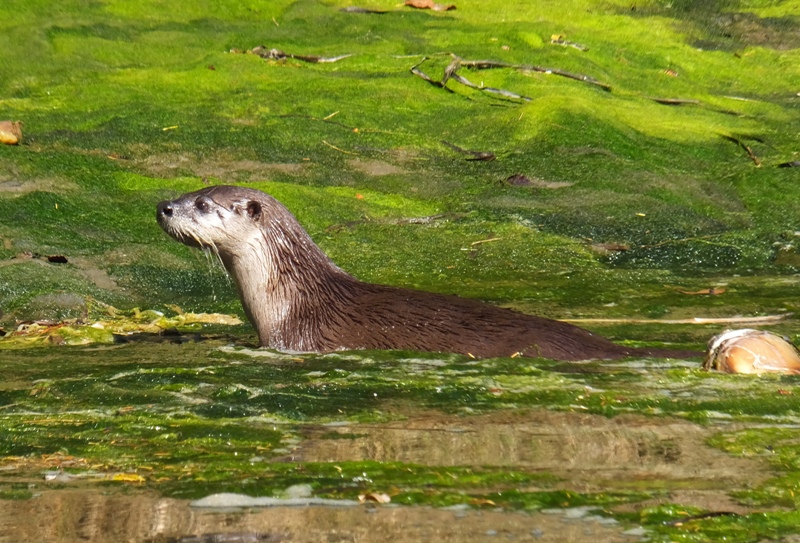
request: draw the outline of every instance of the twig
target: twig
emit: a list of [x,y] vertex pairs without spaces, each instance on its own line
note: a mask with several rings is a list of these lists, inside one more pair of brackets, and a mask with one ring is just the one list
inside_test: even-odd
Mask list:
[[312,63],[332,63],[353,56],[353,54],[347,54],[334,57],[324,57],[313,55],[299,55],[288,53],[282,50],[274,48],[270,49],[264,46],[258,46],[246,52],[270,60],[281,60],[289,58],[296,59]]
[[761,161],[754,153],[750,147],[746,145],[743,141],[736,137],[724,134],[720,134],[721,137],[736,144],[744,150],[757,167],[761,167]]
[[470,243],[470,246],[475,246],[480,244],[493,242],[502,240],[504,238],[498,237],[494,237],[496,238],[492,238],[481,240],[475,241]]
[[792,316],[792,313],[777,315],[771,315],[756,317],[734,317],[722,318],[698,317],[686,319],[628,319],[598,318],[576,319],[559,319],[565,322],[578,323],[613,324],[696,324],[700,325],[709,324],[749,324],[753,325],[778,323]]
[[682,105],[695,105],[700,104],[700,101],[695,99],[666,98],[655,97],[651,97],[650,99],[660,104],[677,106]]
[[556,75],[590,84],[601,88],[606,91],[611,91],[612,87],[608,84],[602,82],[596,79],[586,75],[565,71],[560,69],[535,66],[528,66],[523,65],[516,67],[519,69],[534,71],[549,74]]
[[469,68],[480,69],[503,68],[514,68],[518,66],[500,61],[482,60],[476,60],[474,61],[462,61],[463,65]]
[[475,151],[464,149],[446,141],[443,140],[440,142],[449,147],[455,151],[464,154],[469,155],[473,158],[469,158],[466,160],[477,161],[492,161],[496,159],[496,155],[492,152],[480,151]]
[[445,85],[451,79],[468,87],[508,99],[530,101],[532,98],[509,91],[475,84],[457,73],[461,67],[478,70],[482,69],[507,68],[524,71],[531,71],[549,74],[557,75],[597,86],[607,91],[611,91],[611,86],[591,77],[558,69],[531,65],[517,65],[504,62],[488,60],[465,60],[450,52],[453,59],[445,69],[441,81],[435,80],[423,72],[418,68],[430,58],[425,56],[416,64],[410,68],[411,73],[437,87],[454,92]]
[[331,144],[324,140],[322,140],[322,143],[332,148],[333,149],[345,154],[351,155],[358,156],[357,153],[350,152],[339,148]]
[[429,59],[427,56],[421,59],[417,64],[413,65],[410,69],[411,73],[419,77],[435,86],[439,87],[443,87],[442,83],[434,80],[417,68]]
[[448,65],[445,69],[441,83],[442,86],[445,86],[448,80],[452,77],[458,77],[456,73],[461,66],[461,59],[457,56],[453,55],[453,60]]
[[381,15],[389,12],[386,10],[380,10],[376,9],[366,8],[355,6],[346,6],[338,11],[346,13],[370,14],[374,14]]
[[579,50],[585,52],[589,50],[587,46],[574,42],[565,39],[565,37],[561,35],[552,35],[550,43],[566,47],[571,47]]
[[434,80],[418,68],[423,63],[428,60],[428,57],[423,57],[423,59],[419,62],[410,68],[411,73],[424,80],[436,87],[442,88],[448,92],[452,93],[456,92],[447,87],[443,82]]
[[476,85],[460,75],[453,73],[449,77],[466,86],[485,92],[496,94],[508,98],[527,101],[532,101],[532,98],[514,93],[513,92],[491,87],[485,87]]
[[586,75],[570,72],[564,70],[533,65],[518,65],[501,62],[487,60],[469,61],[462,60],[461,63],[465,67],[477,69],[510,68],[526,71],[531,71],[561,76],[597,86],[607,91],[611,91],[611,86],[596,79]]

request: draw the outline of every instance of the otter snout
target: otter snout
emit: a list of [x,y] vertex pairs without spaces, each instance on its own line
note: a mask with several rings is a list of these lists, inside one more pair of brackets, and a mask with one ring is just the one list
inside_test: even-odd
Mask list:
[[163,217],[173,217],[173,201],[162,201],[157,204],[157,219],[160,223]]
[[169,235],[180,242],[191,246],[200,247],[200,245],[193,241],[191,236],[186,236],[184,231],[185,225],[181,227],[181,212],[179,202],[173,201],[162,201],[157,204],[156,219],[160,227]]
[[219,205],[202,191],[198,191],[181,196],[173,200],[167,200],[159,202],[156,207],[156,221],[165,232],[178,241],[192,247],[217,249],[220,242],[227,239],[223,217],[224,207]]

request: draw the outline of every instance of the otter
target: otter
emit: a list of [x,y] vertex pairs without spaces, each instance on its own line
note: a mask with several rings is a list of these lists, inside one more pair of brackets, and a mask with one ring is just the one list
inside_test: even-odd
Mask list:
[[160,202],[157,207],[157,222],[171,237],[189,246],[209,250],[216,254],[236,285],[245,313],[257,332],[261,346],[289,352],[324,352],[367,349],[458,353],[480,358],[519,356],[538,357],[568,361],[623,358],[633,356],[688,357],[700,355],[691,351],[627,348],[572,324],[521,313],[471,299],[363,282],[340,269],[313,241],[290,211],[269,194],[251,188],[219,185],[188,193],[174,200]]

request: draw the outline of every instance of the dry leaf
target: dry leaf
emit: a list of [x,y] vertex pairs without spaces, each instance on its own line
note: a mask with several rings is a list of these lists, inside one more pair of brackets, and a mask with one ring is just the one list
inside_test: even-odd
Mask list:
[[456,6],[453,4],[447,5],[439,4],[431,0],[406,0],[404,5],[418,9],[431,9],[435,11],[447,11],[456,9]]
[[581,44],[574,42],[566,40],[566,35],[560,34],[552,34],[551,37],[551,43],[567,47],[572,47],[585,52],[589,50],[589,48]]
[[137,474],[119,473],[114,475],[110,478],[114,481],[122,482],[126,482],[141,483],[145,482],[145,478]]
[[382,493],[371,493],[360,494],[358,497],[360,503],[372,502],[379,503],[383,504],[391,502],[391,498],[388,494]]
[[712,288],[697,290],[699,291],[688,291],[680,289],[675,289],[680,293],[688,295],[719,295],[724,293],[727,289],[724,287],[710,287]]
[[0,121],[0,143],[10,145],[16,145],[21,141],[22,137],[21,127],[22,123],[18,121]]

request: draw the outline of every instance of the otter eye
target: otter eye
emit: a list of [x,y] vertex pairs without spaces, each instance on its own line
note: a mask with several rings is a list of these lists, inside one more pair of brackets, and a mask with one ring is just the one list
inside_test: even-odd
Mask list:
[[203,213],[208,213],[210,207],[208,199],[204,197],[200,197],[196,199],[195,204],[196,209]]
[[255,201],[250,201],[247,205],[247,211],[248,215],[252,220],[257,221],[261,218],[262,209],[261,204]]

